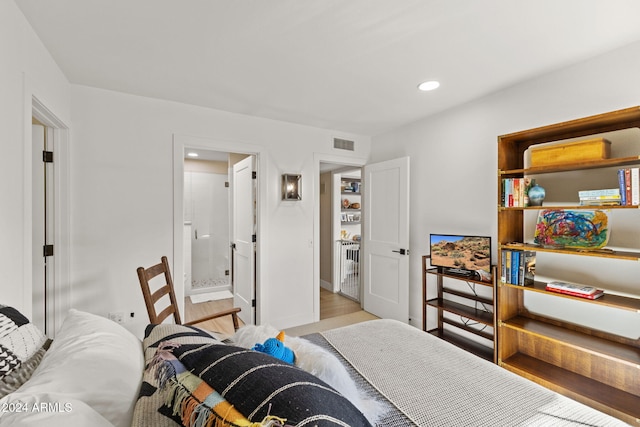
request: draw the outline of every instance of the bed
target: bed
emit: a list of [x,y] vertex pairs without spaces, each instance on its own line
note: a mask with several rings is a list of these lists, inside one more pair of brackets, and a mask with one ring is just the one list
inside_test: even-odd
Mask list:
[[[142,341],[118,325],[102,317],[72,309],[53,342],[47,350],[38,333],[22,319],[13,326],[13,334],[23,328],[20,340],[8,340],[9,333],[0,329],[0,371],[4,380],[18,376],[7,368],[8,343],[23,340],[26,335],[41,359],[30,364],[26,353],[13,350],[23,363],[13,363],[33,370],[30,374],[21,374],[23,381],[4,393],[0,403],[0,426],[29,426],[40,425],[141,427],[229,425],[248,426],[389,426],[624,426],[623,422],[555,393],[408,325],[392,320],[373,320],[299,338],[287,337],[284,343],[296,353],[295,366],[249,348],[278,331],[268,327],[246,327],[224,342],[202,329],[177,325],[149,325]],[[0,328],[18,315],[0,306]]]

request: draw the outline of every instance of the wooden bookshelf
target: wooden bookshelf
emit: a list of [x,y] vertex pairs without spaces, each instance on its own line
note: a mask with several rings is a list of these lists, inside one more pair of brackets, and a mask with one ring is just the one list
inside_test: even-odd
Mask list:
[[[640,425],[640,341],[565,320],[547,317],[533,312],[525,304],[525,297],[530,293],[542,294],[559,302],[570,299],[584,304],[584,312],[601,305],[610,309],[640,313],[640,296],[616,295],[607,291],[603,297],[593,300],[545,291],[546,282],[537,281],[531,286],[510,285],[497,280],[497,359],[500,366],[620,419],[632,425]],[[501,179],[543,174],[583,171],[617,167],[640,166],[640,155],[533,168],[524,168],[525,151],[533,145],[640,127],[640,106],[627,109],[518,132],[498,137],[498,201],[502,200]],[[552,209],[607,209],[614,213],[626,209],[638,210],[639,206],[575,206],[575,202],[568,201],[555,206],[529,207],[498,207],[498,271],[501,271],[501,251],[506,250],[528,250],[545,253],[545,257],[557,255],[579,257],[595,257],[618,262],[640,262],[640,250],[584,250],[542,246],[524,243],[524,213],[531,210]],[[568,281],[572,271],[563,271]],[[640,229],[632,228],[628,231],[640,234]]]

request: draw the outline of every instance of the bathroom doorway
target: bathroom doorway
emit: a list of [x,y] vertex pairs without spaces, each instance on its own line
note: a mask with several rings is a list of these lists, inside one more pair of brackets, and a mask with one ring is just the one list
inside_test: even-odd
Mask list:
[[186,149],[185,153],[184,168],[184,208],[185,296],[224,291],[227,297],[231,298],[230,202],[229,181],[230,153],[202,150],[194,150]]

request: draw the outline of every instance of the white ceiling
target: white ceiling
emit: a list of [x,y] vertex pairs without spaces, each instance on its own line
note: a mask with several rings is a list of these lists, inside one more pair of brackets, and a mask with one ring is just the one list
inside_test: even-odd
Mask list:
[[[71,83],[166,99],[238,113],[361,134],[375,135],[531,78],[630,43],[640,39],[640,0],[227,0],[15,0]],[[440,79],[442,86],[434,92],[422,93],[415,86],[427,79]]]

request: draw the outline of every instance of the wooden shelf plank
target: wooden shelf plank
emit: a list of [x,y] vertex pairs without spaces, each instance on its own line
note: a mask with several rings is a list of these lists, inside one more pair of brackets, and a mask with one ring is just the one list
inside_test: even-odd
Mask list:
[[440,331],[438,329],[428,330],[427,332],[433,335],[467,351],[475,355],[491,362],[493,362],[493,349],[467,338],[446,330]]
[[482,285],[484,286],[493,287],[493,282],[485,282],[459,275],[440,273],[436,267],[425,269],[425,273],[434,275],[463,281]]
[[501,322],[507,327],[545,339],[555,341],[563,345],[574,347],[587,353],[625,363],[640,370],[640,348],[627,345],[562,327],[521,316],[518,316]]
[[479,302],[486,305],[493,306],[493,301],[492,299],[473,294],[466,292],[456,290],[444,287],[443,288],[442,292],[449,294],[475,301]]
[[438,298],[427,300],[427,305],[438,308],[461,316],[493,327],[493,313],[488,312],[462,304],[451,301]]
[[505,360],[500,361],[500,365],[509,370],[539,383],[551,389],[630,423],[637,424],[640,417],[640,397],[617,389],[542,361],[517,352],[516,354]]
[[606,248],[600,249],[586,249],[564,248],[552,248],[530,243],[522,243],[514,242],[500,245],[502,249],[525,250],[543,252],[547,252],[572,255],[585,256],[590,256],[602,258],[607,258],[636,261],[640,260],[640,252],[610,250]]
[[593,210],[598,209],[602,210],[617,209],[640,209],[640,205],[628,205],[597,206],[569,205],[546,205],[542,206],[514,207],[498,206],[498,210],[514,211],[535,210],[541,210],[545,209],[552,210],[566,209],[577,210]]
[[616,158],[600,160],[587,161],[570,163],[559,165],[534,167],[499,171],[499,175],[503,176],[512,175],[530,175],[539,174],[560,172],[611,167],[628,166],[640,163],[640,156],[629,156],[631,157]]
[[449,318],[442,318],[442,322],[453,326],[457,328],[461,329],[473,334],[481,337],[490,341],[494,341],[494,336],[492,332],[488,332],[484,330],[475,329],[461,322],[459,322]]
[[551,296],[581,301],[592,304],[607,306],[614,308],[627,310],[640,313],[640,298],[627,297],[613,294],[606,293],[598,299],[592,300],[555,292],[545,291],[546,283],[537,281],[532,285],[523,286],[519,285],[503,284],[501,285],[525,291],[529,291],[543,293]]

